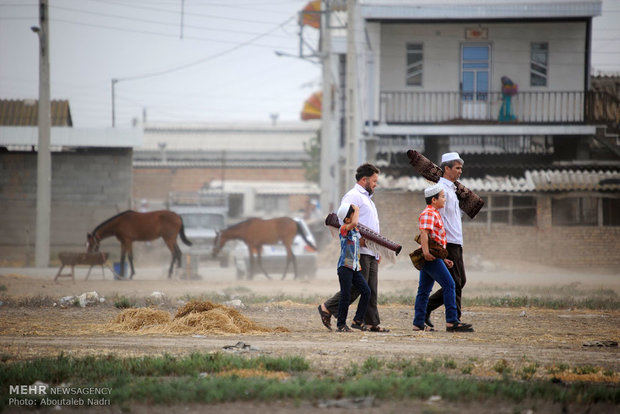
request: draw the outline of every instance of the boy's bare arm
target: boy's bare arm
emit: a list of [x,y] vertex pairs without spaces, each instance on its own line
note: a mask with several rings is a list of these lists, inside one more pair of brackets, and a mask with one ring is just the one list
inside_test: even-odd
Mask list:
[[351,205],[353,209],[354,210],[352,215],[351,215],[349,223],[345,223],[344,225],[347,232],[353,229],[358,225],[359,217],[359,209],[356,205],[352,204]]
[[421,246],[424,256],[425,260],[430,261],[432,261],[436,259],[430,252],[429,247],[429,230],[427,229],[421,229],[420,238]]

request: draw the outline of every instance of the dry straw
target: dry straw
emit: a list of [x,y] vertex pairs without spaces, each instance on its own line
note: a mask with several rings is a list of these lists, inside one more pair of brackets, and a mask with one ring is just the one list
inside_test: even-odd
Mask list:
[[285,328],[280,327],[273,329],[264,327],[244,316],[235,309],[208,301],[192,301],[177,310],[176,316],[172,319],[168,312],[149,308],[127,309],[121,312],[109,326],[110,330],[124,332],[154,333],[167,334],[228,334],[251,333],[282,332],[290,332]]

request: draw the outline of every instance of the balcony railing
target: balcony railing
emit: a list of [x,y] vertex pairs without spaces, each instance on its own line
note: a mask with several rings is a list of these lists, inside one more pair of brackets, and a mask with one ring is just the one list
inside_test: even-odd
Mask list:
[[[505,111],[507,103],[501,92],[479,93],[445,92],[391,92],[385,91],[380,94],[381,103],[380,116],[380,123],[414,124],[419,123],[485,122],[501,123],[513,122],[539,124],[558,123],[580,123],[592,121],[605,122],[599,119],[595,120],[592,115],[596,114],[598,118],[607,117],[609,112],[616,113],[613,108],[609,109],[610,102],[601,100],[601,94],[581,91],[547,92],[521,92],[510,98],[510,112]],[[504,117],[500,117],[500,110],[504,111]]]

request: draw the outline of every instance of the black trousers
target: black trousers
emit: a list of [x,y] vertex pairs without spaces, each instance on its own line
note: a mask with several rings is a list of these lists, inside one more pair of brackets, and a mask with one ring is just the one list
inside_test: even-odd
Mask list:
[[[461,245],[449,243],[447,245],[448,259],[454,261],[454,266],[448,269],[455,283],[456,304],[457,310],[457,315],[460,321],[462,312],[461,307],[461,302],[462,290],[466,283],[466,277],[463,259],[463,250]],[[430,296],[426,311],[426,315],[443,305],[444,305],[443,294],[443,289],[440,289]]]
[[[364,254],[360,254],[360,263],[362,268],[361,272],[369,287],[371,292],[364,323],[368,325],[378,326],[380,324],[380,320],[377,305],[378,273],[378,260],[373,256]],[[337,318],[340,298],[340,291],[324,302],[326,308],[333,316]],[[359,297],[360,293],[353,285],[351,293],[350,303],[352,303]]]

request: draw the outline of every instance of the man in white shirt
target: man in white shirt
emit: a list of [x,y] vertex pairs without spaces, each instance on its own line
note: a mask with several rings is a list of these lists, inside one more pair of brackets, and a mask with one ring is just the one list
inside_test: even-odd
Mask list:
[[[374,203],[371,198],[378,183],[379,170],[376,166],[367,163],[360,166],[356,171],[356,185],[343,196],[341,203],[350,203],[359,207],[359,223],[380,234],[378,214]],[[380,255],[365,246],[362,239],[360,250],[360,257],[361,271],[371,290],[371,294],[365,318],[365,328],[373,332],[389,332],[389,330],[381,327],[377,304],[378,276],[378,265],[380,261]],[[318,310],[324,325],[331,330],[331,315],[337,317],[340,294],[339,292],[318,306]],[[352,303],[356,300],[360,293],[353,287],[350,302]]]
[[[456,193],[456,187],[454,183],[460,178],[464,162],[456,152],[450,152],[442,155],[441,163],[441,167],[443,174],[438,183],[443,187],[446,197],[446,202],[444,208],[440,209],[439,212],[443,220],[447,238],[448,259],[454,263],[449,270],[455,284],[456,302],[458,319],[460,320],[462,312],[461,307],[461,302],[462,290],[466,282],[466,277],[463,259],[463,250],[462,213]],[[443,305],[443,290],[440,289],[430,297],[428,302],[425,322],[428,326],[433,327],[430,317],[432,311]]]

